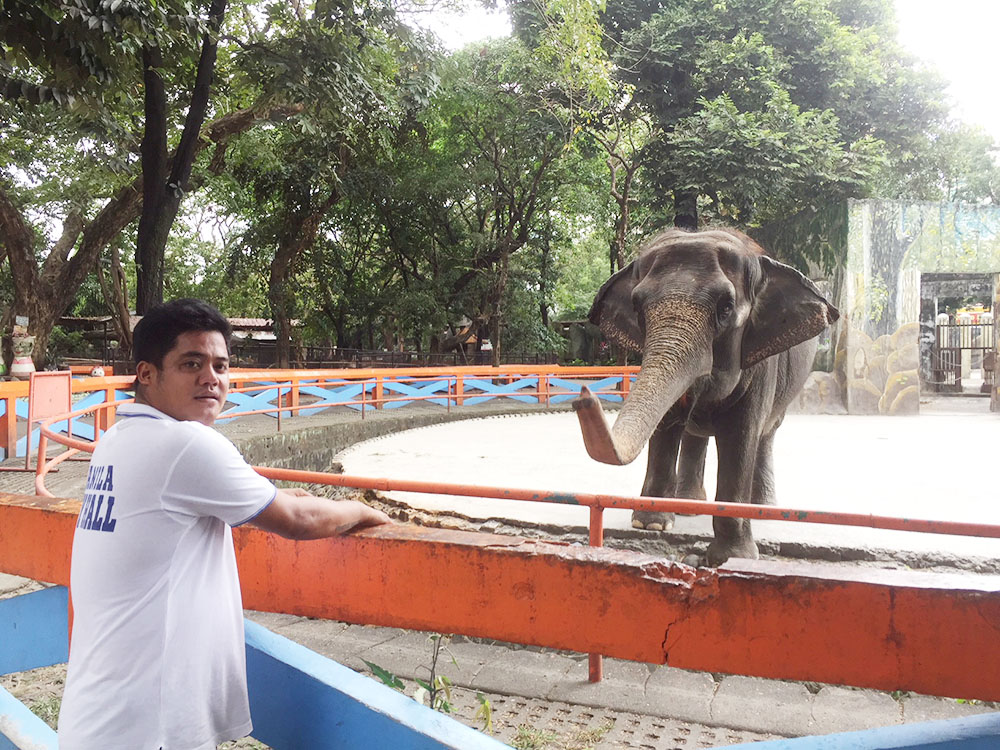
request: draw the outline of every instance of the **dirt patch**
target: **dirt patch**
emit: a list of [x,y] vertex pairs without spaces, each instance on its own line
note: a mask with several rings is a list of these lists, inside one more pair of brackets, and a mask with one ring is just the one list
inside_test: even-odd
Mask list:
[[61,701],[67,666],[63,664],[10,674],[0,677],[0,685],[26,706],[36,715],[43,719],[50,727],[55,728]]

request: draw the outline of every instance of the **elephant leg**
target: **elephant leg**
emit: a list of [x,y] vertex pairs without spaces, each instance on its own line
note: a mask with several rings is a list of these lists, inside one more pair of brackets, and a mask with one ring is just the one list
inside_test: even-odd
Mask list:
[[[718,424],[715,438],[718,452],[718,474],[716,502],[751,502],[755,472],[756,454],[761,432],[759,421],[740,411],[735,414],[730,413]],[[753,536],[749,519],[713,517],[714,539],[708,547],[707,559],[708,565],[719,566],[731,557],[757,559],[759,555]]]
[[[675,425],[665,428],[661,423],[649,439],[647,470],[642,490],[643,496],[662,497],[674,497],[677,480],[677,459],[683,433],[683,425]],[[674,522],[674,514],[666,512],[634,510],[632,514],[632,524],[634,528],[643,528],[656,531],[672,529]]]
[[773,431],[762,436],[757,449],[751,498],[754,504],[769,505],[775,505],[775,484],[773,466],[773,443],[776,432]]
[[709,438],[700,436],[685,432],[681,440],[677,471],[677,480],[675,492],[675,497],[688,499],[707,500],[707,495],[704,485],[704,471]]

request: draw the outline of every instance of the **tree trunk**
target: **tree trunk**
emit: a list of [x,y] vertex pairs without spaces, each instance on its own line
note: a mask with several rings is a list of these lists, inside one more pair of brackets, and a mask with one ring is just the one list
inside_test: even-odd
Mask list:
[[[296,263],[306,249],[314,244],[322,220],[328,211],[341,197],[335,188],[323,203],[315,209],[305,208],[294,214],[284,224],[285,231],[279,239],[277,251],[271,263],[269,277],[269,296],[276,337],[276,354],[278,367],[285,369],[290,368],[291,330],[291,319],[289,309],[291,300],[290,285]],[[307,190],[305,200],[309,200]]]
[[140,150],[142,164],[143,204],[138,228],[136,254],[137,292],[137,312],[141,315],[162,301],[163,250],[173,217],[168,215],[167,162],[167,106],[165,86],[159,72],[163,62],[160,50],[155,47],[145,47],[142,54],[143,64],[145,116],[144,133]]
[[674,190],[674,207],[675,211],[674,226],[679,228],[697,231],[698,227],[698,223],[697,192],[692,190]]
[[[64,286],[59,283],[58,271],[67,264],[66,259],[82,233],[84,223],[79,213],[71,213],[64,222],[62,237],[54,244],[40,271],[35,260],[34,234],[6,193],[0,188],[0,235],[14,281],[14,301],[2,320],[5,339],[17,316],[28,317],[27,333],[36,338],[32,358],[36,368],[41,369],[46,365],[47,345],[51,330],[71,301],[60,296]],[[9,367],[13,354],[9,341],[4,341],[4,361]]]
[[630,217],[631,187],[638,165],[637,163],[627,163],[622,160],[622,166],[625,172],[621,187],[617,186],[617,169],[612,170],[612,184],[611,193],[618,205],[618,215],[615,221],[615,229],[610,248],[610,265],[611,275],[625,266],[625,253],[630,223]]
[[100,263],[97,264],[97,276],[107,305],[111,312],[112,319],[119,345],[119,353],[123,360],[129,361],[132,353],[132,341],[131,318],[129,311],[127,281],[126,277],[121,265],[120,258],[117,246],[112,242],[109,274],[105,273]]
[[289,313],[288,279],[283,271],[276,265],[278,256],[281,252],[280,247],[271,267],[268,296],[271,309],[273,325],[276,339],[276,347],[275,354],[277,367],[281,369],[288,369],[290,364],[291,322]]
[[141,150],[144,196],[136,247],[137,292],[136,307],[140,315],[163,300],[163,264],[167,239],[179,209],[184,189],[190,178],[202,125],[206,117],[217,52],[217,37],[225,12],[227,0],[212,0],[190,104],[182,135],[168,173],[167,146],[167,98],[164,84],[159,71],[163,64],[161,50],[155,46],[145,46],[142,51],[145,94],[145,127]]
[[494,307],[491,322],[490,338],[492,347],[491,362],[492,366],[499,366],[501,362],[501,352],[502,344],[501,340],[503,299],[509,276],[509,252],[502,252],[500,260],[500,267],[495,286],[494,297]]
[[547,273],[550,265],[551,249],[551,242],[553,230],[553,226],[551,214],[548,217],[542,239],[542,245],[540,271],[539,278],[539,297],[540,319],[543,327],[548,328],[549,324],[549,312],[547,300],[548,287],[547,280]]

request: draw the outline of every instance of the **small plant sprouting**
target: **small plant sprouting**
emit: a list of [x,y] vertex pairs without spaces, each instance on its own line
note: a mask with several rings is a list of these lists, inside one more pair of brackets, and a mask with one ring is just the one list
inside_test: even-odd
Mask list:
[[476,697],[480,705],[473,717],[481,721],[485,732],[492,734],[494,730],[493,719],[493,709],[489,699],[482,694],[477,692]]
[[403,691],[405,687],[404,683],[393,673],[385,669],[378,665],[366,660],[363,660],[372,672],[374,676],[387,686],[396,690]]
[[[429,638],[433,645],[430,665],[423,667],[429,671],[429,679],[413,678],[417,685],[412,696],[415,700],[443,713],[452,713],[454,709],[452,693],[453,681],[446,676],[438,673],[438,665],[442,651],[447,652],[453,664],[457,667],[458,663],[448,650],[447,645],[451,637],[433,633]],[[406,687],[402,679],[390,671],[370,661],[363,660],[375,677],[388,687],[404,692]],[[475,718],[482,722],[483,730],[491,734],[494,732],[492,706],[489,700],[478,692],[476,696],[479,703]]]
[[[452,681],[445,676],[438,674],[437,668],[442,649],[447,650],[447,644],[452,636],[443,636],[439,634],[431,634],[428,639],[432,642],[432,654],[430,666],[426,667],[429,672],[429,679],[425,681],[415,677],[418,687],[413,697],[421,703],[425,703],[424,697],[427,697],[426,705],[443,713],[451,713],[453,708],[451,691]],[[453,664],[457,666],[457,662],[452,655],[448,652]]]

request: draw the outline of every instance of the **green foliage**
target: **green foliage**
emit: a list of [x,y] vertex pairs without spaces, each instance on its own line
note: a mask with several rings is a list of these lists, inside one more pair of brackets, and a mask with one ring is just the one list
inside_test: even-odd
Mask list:
[[369,668],[375,676],[385,685],[391,688],[401,691],[405,690],[405,684],[393,673],[373,663],[366,660],[362,660]]
[[58,362],[65,357],[97,357],[99,353],[93,345],[89,343],[79,331],[67,331],[59,326],[54,326],[50,336],[46,356],[46,362]]
[[612,68],[602,45],[602,31],[599,21],[599,14],[605,10],[605,0],[547,0],[543,8],[545,22],[536,46],[536,54],[548,63],[555,66],[561,86],[569,94],[592,99],[601,103],[608,103],[612,93]]
[[31,703],[28,707],[30,711],[44,721],[50,728],[55,729],[57,725],[59,713],[61,706],[61,697],[57,696],[51,696]]
[[581,320],[586,319],[598,289],[610,275],[605,250],[606,240],[599,231],[592,231],[582,235],[578,241],[567,246],[558,260],[558,281],[554,294],[556,315],[559,320]]
[[515,736],[512,740],[512,746],[518,750],[544,750],[559,738],[554,732],[537,729],[525,724],[517,726],[517,731]]
[[[631,0],[520,0],[511,6],[516,36],[444,55],[427,39],[401,22],[394,0],[301,3],[231,0],[220,39],[209,119],[281,103],[297,110],[201,153],[165,254],[165,296],[194,295],[212,300],[230,315],[271,317],[277,308],[304,321],[303,340],[364,348],[391,346],[426,349],[466,318],[507,351],[548,351],[563,344],[548,327],[552,319],[584,319],[598,288],[612,271],[630,260],[642,239],[673,221],[675,196],[695,196],[703,221],[756,226],[796,214],[817,217],[846,198],[872,196],[997,203],[997,146],[985,133],[947,121],[941,79],[906,56],[896,43],[890,0],[684,0],[655,4]],[[185,0],[40,0],[12,0],[0,6],[0,119],[7,158],[0,163],[0,186],[29,227],[40,274],[68,218],[78,215],[87,223],[139,174],[138,146],[143,128],[140,50],[147,42],[160,45],[169,100],[168,145],[176,145],[203,30],[198,8]],[[829,271],[836,237],[823,237],[820,244],[790,243],[782,257],[802,267],[814,262]],[[69,311],[100,315],[110,309],[93,275],[77,285]],[[129,289],[135,289],[134,224],[114,237]],[[15,295],[10,273],[0,273],[0,306],[7,311]],[[98,262],[109,268],[108,245]]]
[[204,26],[187,0],[161,0],[152,3],[135,0],[109,0],[95,3],[88,0],[9,0],[0,5],[0,97],[30,109],[39,105],[48,118],[67,117],[101,148],[105,144],[114,148],[114,167],[125,169],[128,147],[136,143],[134,115],[142,111],[142,71],[139,58],[143,45],[159,46],[170,67],[164,71],[168,78],[194,64]]
[[929,149],[926,166],[916,179],[923,178],[924,190],[922,197],[932,200],[956,201],[977,204],[987,203],[997,205],[1000,201],[1000,145],[982,128],[956,124],[941,131],[932,142]]
[[711,199],[710,217],[750,225],[793,213],[810,205],[861,196],[899,184],[901,161],[944,116],[939,103],[943,84],[908,64],[889,32],[890,14],[885,4],[869,3],[862,10],[831,0],[732,0],[710,4],[687,0],[651,9],[630,0],[619,0],[608,5],[605,24],[613,31],[619,73],[635,87],[634,101],[652,116],[658,136],[644,152],[645,175],[661,199],[689,192]]
[[[428,679],[414,678],[417,687],[413,695],[413,699],[441,713],[452,713],[454,709],[452,694],[453,681],[438,671],[438,663],[442,654],[447,651],[447,645],[451,637],[439,634],[431,634],[428,639],[432,643],[431,662],[426,668],[429,674]],[[376,678],[389,687],[405,693],[405,683],[392,672],[367,660],[363,660]],[[484,695],[477,693],[476,698],[480,705],[475,715],[482,723],[485,732],[493,733],[493,720],[492,705]],[[457,665],[455,658],[448,652],[452,664]]]
[[481,693],[476,692],[476,697],[477,701],[480,705],[475,714],[474,718],[480,721],[486,733],[490,734],[494,733],[493,710],[491,702]]

